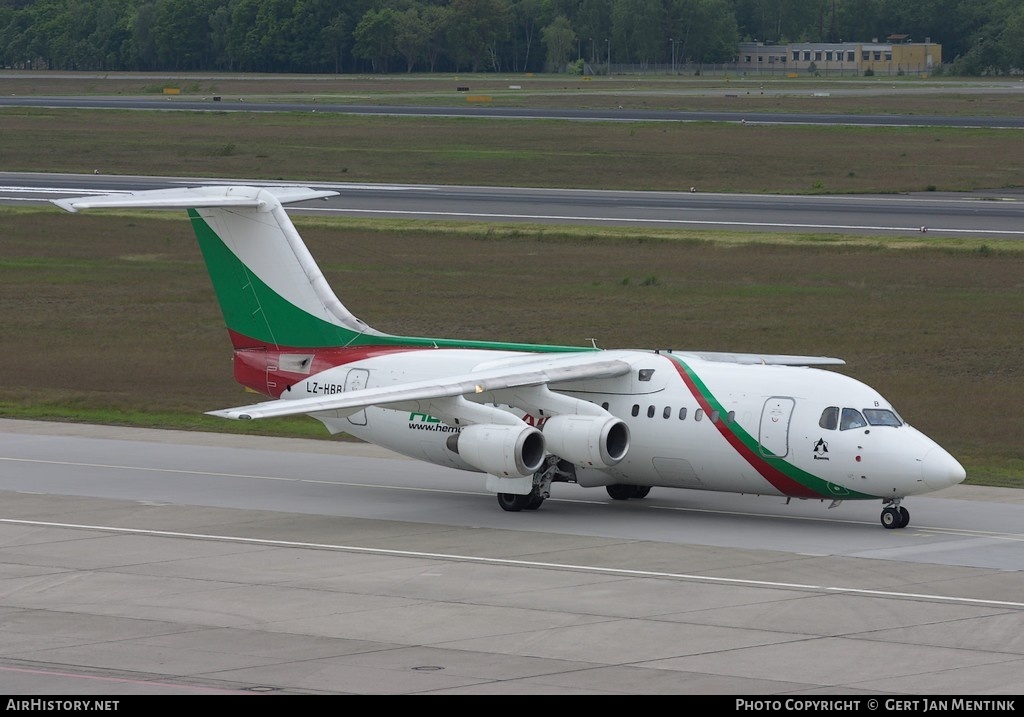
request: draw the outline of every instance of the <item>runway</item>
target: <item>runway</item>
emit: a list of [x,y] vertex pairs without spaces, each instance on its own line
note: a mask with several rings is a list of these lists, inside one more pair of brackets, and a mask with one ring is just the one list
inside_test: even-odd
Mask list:
[[847,502],[831,510],[821,502],[655,489],[645,501],[612,502],[603,491],[560,485],[539,512],[504,513],[483,487],[482,477],[414,462],[362,444],[0,420],[0,691],[11,694],[184,694],[249,693],[372,694],[1020,694],[1024,676],[1024,491],[963,487],[907,501],[913,523],[905,531],[886,531],[878,523],[878,505]]
[[[229,112],[313,112],[360,115],[431,117],[468,117],[472,118],[623,122],[718,122],[776,124],[800,124],[856,126],[1000,128],[1011,129],[1024,127],[1024,118],[1013,116],[976,116],[904,114],[846,114],[737,111],[691,111],[644,109],[632,107],[608,109],[588,108],[541,108],[446,104],[442,106],[362,104],[353,102],[328,102],[311,99],[297,101],[291,98],[267,101],[261,98],[223,97],[214,98],[111,96],[22,96],[18,97],[0,97],[0,107],[33,107],[57,109],[97,109],[151,111]],[[878,89],[861,92],[880,95]],[[813,96],[814,91],[807,90],[807,96]]]
[[[841,234],[915,237],[964,237],[1019,240],[1024,237],[1024,192],[1012,189],[969,193],[921,193],[897,196],[825,195],[796,196],[558,189],[314,182],[305,185],[339,192],[339,196],[291,206],[289,213],[368,218],[391,218],[514,223],[609,226]],[[263,180],[0,172],[0,204],[36,205],[71,196],[223,183],[282,184]]]

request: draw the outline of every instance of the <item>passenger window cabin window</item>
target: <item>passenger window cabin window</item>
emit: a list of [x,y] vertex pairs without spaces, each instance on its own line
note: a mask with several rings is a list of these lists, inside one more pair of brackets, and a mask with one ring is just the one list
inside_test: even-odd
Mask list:
[[713,423],[717,423],[719,419],[719,413],[716,409],[716,411],[713,411],[710,415],[710,419]]
[[670,418],[672,412],[671,407],[666,406],[663,411],[663,418],[666,419]]
[[824,409],[819,420],[819,426],[824,429],[829,430],[834,430],[838,427],[839,408],[835,406],[831,406]]
[[631,411],[631,415],[634,417],[638,416],[639,412],[639,406],[638,404],[634,404]]
[[698,422],[702,420],[704,414],[703,409],[697,409],[694,414],[694,420]]
[[649,405],[647,412],[647,416],[650,418],[653,418],[655,414],[655,408],[653,405]]
[[728,423],[734,423],[735,421],[735,411],[729,411],[727,414],[726,419]]
[[857,409],[849,408],[843,408],[841,416],[840,430],[847,430],[865,427],[867,423],[861,413]]
[[678,416],[679,420],[685,420],[687,412],[687,408],[683,407],[679,409],[679,411]]

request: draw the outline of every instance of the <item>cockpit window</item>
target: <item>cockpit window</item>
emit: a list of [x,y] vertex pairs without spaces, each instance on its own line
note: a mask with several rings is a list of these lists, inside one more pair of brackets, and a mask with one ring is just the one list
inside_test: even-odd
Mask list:
[[895,412],[887,409],[864,409],[863,413],[869,424],[873,426],[887,426],[898,427],[902,425],[902,421]]
[[840,430],[845,430],[854,429],[866,426],[867,423],[862,415],[858,410],[851,408],[843,408],[841,416]]
[[826,408],[825,408],[819,420],[819,426],[824,429],[831,430],[835,430],[838,426],[839,412],[839,408],[835,406],[831,406]]

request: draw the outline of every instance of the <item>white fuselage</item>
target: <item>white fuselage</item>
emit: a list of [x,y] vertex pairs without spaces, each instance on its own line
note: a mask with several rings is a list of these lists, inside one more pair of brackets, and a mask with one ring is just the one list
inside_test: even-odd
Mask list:
[[[742,493],[842,499],[890,499],[937,490],[962,481],[964,472],[958,463],[931,439],[902,421],[881,394],[854,379],[828,370],[774,365],[739,365],[648,351],[604,351],[601,355],[627,362],[632,370],[621,377],[561,383],[551,389],[603,408],[627,424],[631,443],[624,458],[613,466],[577,466],[576,479],[583,486],[622,484],[687,488]],[[468,349],[436,349],[379,356],[331,368],[295,384],[282,398],[305,398],[363,388],[374,388],[488,369],[536,359],[536,354]],[[454,468],[481,472],[450,449],[449,437],[463,429],[434,417],[416,401],[385,407],[371,407],[352,414],[333,412],[313,414],[335,433],[344,432],[411,457]],[[543,429],[546,418],[517,407],[515,392],[489,391],[468,399],[499,408]]]

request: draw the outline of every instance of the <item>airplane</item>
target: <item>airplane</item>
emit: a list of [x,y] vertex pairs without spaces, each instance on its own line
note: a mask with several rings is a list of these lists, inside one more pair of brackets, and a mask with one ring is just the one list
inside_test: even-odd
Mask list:
[[217,185],[143,191],[51,200],[67,211],[107,208],[185,208],[190,218],[233,344],[234,379],[271,400],[207,413],[238,421],[306,414],[320,421],[332,435],[344,433],[413,458],[486,476],[485,485],[505,511],[537,510],[557,482],[604,488],[613,500],[643,499],[655,486],[829,501],[831,509],[846,500],[881,500],[881,524],[888,529],[906,528],[910,518],[902,499],[956,485],[967,477],[963,466],[937,443],[907,423],[878,391],[831,368],[846,362],[831,357],[681,350],[602,349],[595,346],[560,346],[391,335],[375,329],[351,313],[331,289],[283,206],[339,194],[300,186]]

